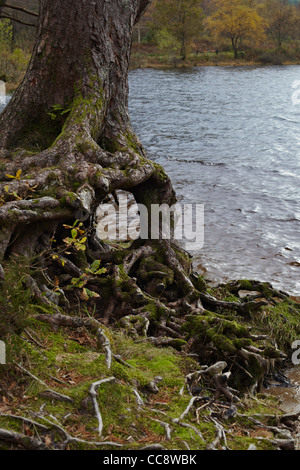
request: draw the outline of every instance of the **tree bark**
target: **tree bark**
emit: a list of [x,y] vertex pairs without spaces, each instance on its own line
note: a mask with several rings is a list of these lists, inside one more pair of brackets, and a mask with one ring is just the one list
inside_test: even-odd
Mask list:
[[[150,0],[134,0],[130,2],[95,0],[91,2],[67,0],[63,1],[41,0],[36,42],[30,64],[24,79],[0,117],[0,154],[2,158],[0,176],[0,194],[5,202],[0,209],[0,220],[3,228],[0,237],[0,259],[5,255],[11,236],[17,232],[16,242],[21,245],[19,238],[29,223],[53,222],[51,227],[67,217],[86,220],[95,213],[96,207],[106,195],[120,188],[130,190],[150,179],[161,199],[168,194],[174,199],[174,193],[168,178],[160,179],[161,169],[146,158],[141,144],[132,130],[128,113],[128,74],[133,28],[147,6]],[[35,202],[31,199],[34,187]],[[22,178],[11,178],[17,174]]]
[[[159,284],[160,293],[174,282],[168,271],[156,277],[156,266],[163,267],[162,260],[175,266],[178,292],[191,292],[191,283],[185,273],[190,269],[190,263],[176,263],[171,241],[155,241],[152,249],[142,247],[145,242],[141,240],[132,246],[132,250],[141,247],[133,257],[125,250],[113,250],[103,244],[95,234],[94,224],[98,206],[119,189],[130,191],[137,201],[149,208],[151,204],[175,204],[176,196],[169,178],[161,167],[146,158],[144,149],[132,129],[128,112],[128,76],[133,28],[151,0],[114,1],[98,0],[89,1],[81,0],[41,0],[36,42],[30,64],[24,79],[0,117],[0,262],[14,254],[30,257],[37,255],[42,266],[49,274],[49,281],[53,283],[53,273],[57,274],[58,264],[62,276],[83,278],[86,274],[78,264],[79,257],[73,245],[66,256],[62,257],[62,250],[66,250],[66,226],[72,227],[78,220],[85,235],[83,262],[86,267],[95,259],[118,259],[117,263],[109,263],[107,279],[92,276],[84,281],[97,297],[105,292],[106,300],[102,302],[104,321],[115,320],[135,311],[142,314],[146,323],[149,312],[144,306],[151,304],[153,309],[169,313],[172,309],[152,295]],[[153,253],[153,275],[144,276],[144,270],[140,269],[143,285],[141,290],[140,280],[132,277],[148,252],[160,254],[160,262]],[[42,284],[37,280],[33,294],[38,301],[43,301]],[[78,294],[84,297],[83,292],[79,287]],[[57,250],[54,255],[53,242]]]

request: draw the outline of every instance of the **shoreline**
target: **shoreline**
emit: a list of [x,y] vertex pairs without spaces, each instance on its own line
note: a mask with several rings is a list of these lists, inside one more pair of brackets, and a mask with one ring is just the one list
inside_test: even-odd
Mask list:
[[186,63],[188,62],[173,65],[175,64],[160,63],[140,65],[132,66],[129,71],[140,69],[149,69],[166,70],[183,69],[207,67],[233,67],[231,68],[240,67],[277,67],[296,66],[300,66],[300,62],[285,62],[281,64],[273,64],[269,63],[263,64],[259,62],[255,61],[249,61],[245,63],[244,61],[228,62],[224,61],[216,63],[214,62],[209,62],[201,64]]
[[[263,63],[257,60],[247,61],[245,59],[227,60],[216,59],[214,60],[206,60],[200,63],[192,60],[188,60],[183,62],[178,59],[175,61],[153,61],[146,56],[135,58],[134,59],[129,69],[131,71],[139,69],[156,69],[161,70],[184,69],[199,67],[268,67],[272,66],[276,67],[295,66],[300,66],[300,60],[296,61],[285,61],[279,64],[271,63]],[[6,88],[7,94],[11,94],[18,88],[22,81],[18,83],[6,82]]]
[[178,68],[203,67],[214,66],[227,67],[276,66],[300,65],[300,58],[286,58],[284,52],[278,52],[278,54],[265,52],[259,57],[248,59],[244,57],[233,58],[232,53],[227,53],[221,52],[217,55],[213,53],[209,53],[201,52],[197,54],[192,54],[184,61],[174,56],[160,54],[154,49],[150,51],[144,48],[140,48],[137,44],[133,49],[131,59],[130,70],[141,68],[166,69]]

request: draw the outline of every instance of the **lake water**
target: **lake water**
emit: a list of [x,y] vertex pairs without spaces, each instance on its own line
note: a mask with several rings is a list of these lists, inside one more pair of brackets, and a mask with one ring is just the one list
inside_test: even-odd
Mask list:
[[172,180],[180,202],[205,204],[205,244],[200,251],[193,253],[196,267],[200,273],[203,266],[208,278],[218,281],[242,278],[270,281],[276,287],[295,295],[300,295],[300,205],[300,102],[296,94],[300,84],[300,66],[264,67],[204,67],[163,71],[148,69],[130,71],[130,111],[133,127],[147,151],[149,157],[163,166]]
[[[195,268],[201,273],[202,267],[208,278],[217,281],[229,279],[246,278],[272,282],[274,286],[295,295],[300,295],[300,205],[300,108],[293,84],[300,79],[300,66],[278,66],[274,67],[204,67],[163,71],[149,69],[130,71],[130,96],[129,105],[133,127],[147,151],[149,157],[163,166],[171,178],[180,202],[205,204],[205,246],[198,252],[193,252]],[[4,105],[0,103],[0,112]]]

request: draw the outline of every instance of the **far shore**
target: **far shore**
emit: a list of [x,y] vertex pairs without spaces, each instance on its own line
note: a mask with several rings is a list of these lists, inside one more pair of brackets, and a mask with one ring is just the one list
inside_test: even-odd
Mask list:
[[133,60],[130,68],[132,70],[140,68],[142,69],[146,68],[159,69],[185,68],[198,67],[218,66],[220,67],[244,67],[255,66],[259,67],[272,66],[283,66],[300,65],[300,60],[290,61],[284,61],[280,63],[263,62],[258,60],[247,60],[243,59],[229,60],[225,60],[216,58],[213,60],[207,60],[203,61],[195,60],[194,61],[190,59],[185,61],[177,60],[162,61],[150,60],[147,58],[142,58],[138,57]]
[[[283,60],[282,62],[270,61],[262,62],[262,60],[249,60],[242,57],[237,59],[232,58],[226,54],[222,53],[218,55],[211,53],[206,55],[201,53],[190,55],[187,60],[184,61],[176,57],[171,57],[163,55],[138,53],[138,49],[134,48],[130,66],[130,70],[143,69],[157,69],[161,70],[180,69],[184,69],[196,67],[218,67],[248,67],[283,66],[300,65],[300,60]],[[6,90],[7,94],[12,94],[17,89],[21,82],[12,82],[8,81],[6,84]]]
[[195,51],[188,54],[185,60],[180,59],[175,52],[170,51],[168,52],[160,50],[155,46],[133,43],[131,59],[131,69],[142,68],[155,68],[159,69],[182,68],[206,66],[225,66],[240,67],[245,66],[296,65],[300,65],[300,55],[295,51],[288,52],[283,49],[268,49],[251,53],[250,52],[240,51],[235,59],[232,51],[204,50]]

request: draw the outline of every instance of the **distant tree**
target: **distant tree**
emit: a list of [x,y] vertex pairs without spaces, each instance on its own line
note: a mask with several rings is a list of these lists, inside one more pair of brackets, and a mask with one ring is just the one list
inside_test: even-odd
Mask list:
[[11,21],[7,19],[0,19],[0,51],[3,47],[6,48],[10,46],[11,46],[12,42],[13,32],[12,28]]
[[296,6],[291,4],[286,0],[267,0],[263,7],[263,13],[266,19],[267,25],[266,31],[273,41],[278,48],[281,48],[286,41],[290,38],[294,31],[295,26],[299,23],[299,12]]
[[157,0],[152,21],[153,27],[159,31],[159,37],[168,38],[168,42],[172,43],[174,48],[174,39],[177,43],[181,59],[185,61],[188,50],[191,45],[193,40],[199,33],[202,23],[203,12],[201,6],[201,0]]
[[234,54],[234,58],[237,58],[241,45],[247,41],[253,43],[258,41],[264,34],[263,20],[256,9],[254,4],[248,2],[246,3],[240,0],[216,0],[215,4],[215,8],[212,14],[206,18],[205,23],[208,30],[217,38],[223,37],[230,39]]

